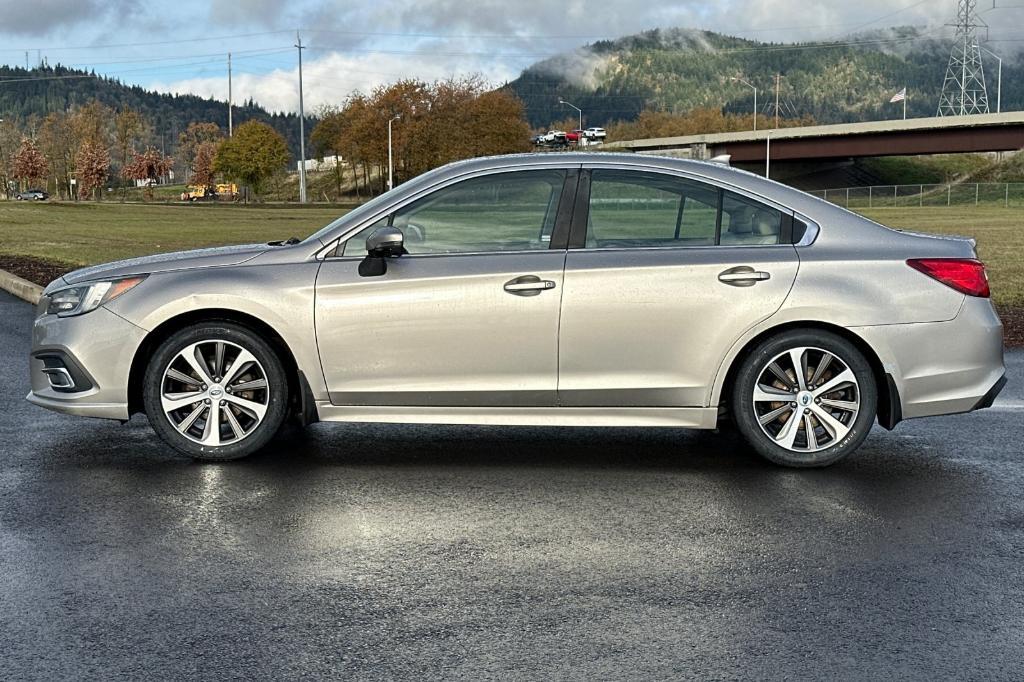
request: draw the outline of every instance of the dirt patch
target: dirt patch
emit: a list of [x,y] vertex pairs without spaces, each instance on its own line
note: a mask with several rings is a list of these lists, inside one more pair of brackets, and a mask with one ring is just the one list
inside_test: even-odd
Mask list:
[[78,268],[59,261],[20,256],[0,255],[0,270],[4,270],[36,284],[44,286],[66,273]]
[[[44,286],[58,277],[77,268],[59,261],[40,259],[32,257],[0,255],[0,270],[5,270],[34,283]],[[1024,347],[1024,306],[1001,306],[998,311],[1004,326],[1004,342],[1007,347]]]
[[999,307],[999,314],[1004,326],[1004,345],[1007,347],[1024,347],[1024,306]]

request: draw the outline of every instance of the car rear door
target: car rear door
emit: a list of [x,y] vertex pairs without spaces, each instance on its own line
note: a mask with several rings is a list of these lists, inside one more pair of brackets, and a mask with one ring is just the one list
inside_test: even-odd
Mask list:
[[[326,259],[319,271],[316,288],[316,333],[324,374],[333,405],[496,407],[500,406],[555,406],[557,395],[557,331],[567,235],[578,170],[529,168],[488,174],[455,182],[390,213],[345,241],[335,257]],[[378,277],[362,277],[357,273],[367,235],[384,224],[402,228],[408,254],[387,261],[387,273]]]
[[743,333],[778,310],[792,287],[799,263],[792,241],[792,214],[764,200],[681,175],[593,164],[582,175],[563,285],[559,355],[559,404],[565,406],[706,407],[716,373],[726,352]]

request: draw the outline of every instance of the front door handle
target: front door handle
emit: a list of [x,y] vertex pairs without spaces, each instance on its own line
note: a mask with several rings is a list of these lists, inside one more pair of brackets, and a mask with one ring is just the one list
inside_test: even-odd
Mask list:
[[746,287],[752,286],[758,282],[770,279],[770,273],[762,271],[757,271],[753,268],[748,266],[740,266],[724,271],[718,275],[719,281],[732,286]]
[[556,285],[554,281],[547,280],[543,280],[534,275],[526,275],[515,278],[504,284],[504,290],[509,293],[520,296],[535,296],[546,290],[554,289]]

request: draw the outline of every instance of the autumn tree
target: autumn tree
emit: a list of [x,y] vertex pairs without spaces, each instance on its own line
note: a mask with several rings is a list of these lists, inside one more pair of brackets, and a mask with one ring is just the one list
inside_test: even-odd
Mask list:
[[250,187],[255,195],[259,195],[268,179],[285,168],[290,158],[289,152],[284,138],[270,126],[258,121],[248,121],[235,128],[233,137],[224,140],[217,150],[213,166],[213,171],[221,173]]
[[110,144],[113,111],[97,100],[92,101],[74,111],[71,118],[71,124],[75,135],[80,144],[88,142],[108,148]]
[[197,147],[194,158],[191,165],[192,174],[191,179],[192,184],[202,187],[211,187],[214,183],[215,174],[214,169],[214,164],[219,144],[214,142],[204,142]]
[[79,197],[84,199],[97,194],[97,190],[102,187],[108,175],[110,163],[110,156],[107,147],[96,141],[86,141],[80,146],[76,155],[75,162]]
[[[751,130],[753,126],[753,114],[725,114],[720,108],[695,108],[687,113],[680,114],[663,111],[645,110],[633,121],[615,123],[608,126],[608,141],[613,141],[730,132],[737,132]],[[800,118],[781,118],[779,124],[781,128],[814,125],[814,119],[808,115]],[[758,114],[757,129],[771,129],[774,125],[774,118]]]
[[19,149],[13,156],[12,175],[15,179],[23,181],[29,187],[33,186],[46,177],[49,171],[49,163],[35,142],[28,138],[24,138]]
[[387,170],[387,122],[397,116],[392,128],[396,178],[400,181],[451,161],[483,155],[529,151],[529,127],[525,121],[521,102],[508,91],[494,92],[479,76],[428,83],[414,80],[405,80],[375,89],[369,96],[357,95],[350,98],[341,109],[327,111],[310,137],[314,148],[319,155],[329,151],[342,155],[352,167],[358,196],[360,173],[364,184],[369,186],[371,177],[376,176],[375,183],[380,190],[384,190]]
[[344,155],[341,151],[342,144],[346,134],[346,119],[342,109],[329,105],[325,105],[320,107],[317,113],[318,122],[310,136],[310,148],[315,158],[323,160],[327,155],[334,155],[336,159],[331,171],[335,184],[336,195],[340,196],[343,190],[344,174],[343,169]]
[[152,199],[151,185],[167,174],[173,165],[173,158],[162,155],[156,148],[151,147],[142,153],[134,153],[132,157],[121,170],[122,179],[137,181],[145,181],[145,198]]
[[188,125],[187,129],[179,134],[178,146],[176,154],[181,161],[189,167],[193,166],[200,148],[204,145],[210,143],[218,143],[225,138],[223,131],[216,123],[208,122],[193,122]]

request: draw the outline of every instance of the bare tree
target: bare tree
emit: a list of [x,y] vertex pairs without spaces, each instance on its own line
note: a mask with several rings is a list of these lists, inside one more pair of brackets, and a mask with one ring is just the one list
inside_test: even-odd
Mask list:
[[[114,123],[114,141],[119,163],[123,173],[136,149],[142,142],[146,127],[144,119],[138,112],[127,108],[115,114]],[[122,201],[126,198],[126,187],[122,187],[121,197]]]

